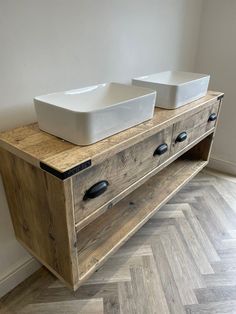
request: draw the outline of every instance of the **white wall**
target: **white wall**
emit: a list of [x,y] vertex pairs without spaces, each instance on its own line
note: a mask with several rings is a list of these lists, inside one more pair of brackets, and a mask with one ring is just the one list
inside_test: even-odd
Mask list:
[[199,47],[196,64],[196,71],[211,74],[211,81],[210,88],[214,90],[219,90],[225,92],[225,96],[220,118],[213,147],[211,165],[216,168],[236,175],[236,125],[235,121],[236,113],[235,95],[236,85],[236,0],[204,0],[203,5],[203,12],[201,26]]
[[[195,54],[197,48],[202,0],[192,0],[79,0],[0,0],[0,100],[0,130],[11,128],[31,122],[35,120],[35,114],[32,102],[34,96],[50,92],[76,88],[99,82],[114,81],[127,81],[131,78],[145,74],[168,69],[194,70]],[[9,289],[38,266],[29,260],[29,256],[16,242],[13,233],[3,189],[1,184],[0,194],[0,294]],[[10,275],[3,280],[6,273]]]

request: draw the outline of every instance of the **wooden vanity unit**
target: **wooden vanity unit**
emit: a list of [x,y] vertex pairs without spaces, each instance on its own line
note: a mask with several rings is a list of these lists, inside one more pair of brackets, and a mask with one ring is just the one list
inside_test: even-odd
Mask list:
[[97,269],[126,241],[164,204],[185,184],[203,168],[207,165],[211,148],[223,94],[218,92],[209,92],[205,97],[175,110],[156,109],[153,119],[89,146],[84,147],[74,145],[44,132],[39,129],[37,124],[26,125],[0,134],[0,167],[16,237],[39,261],[70,287],[75,290]]

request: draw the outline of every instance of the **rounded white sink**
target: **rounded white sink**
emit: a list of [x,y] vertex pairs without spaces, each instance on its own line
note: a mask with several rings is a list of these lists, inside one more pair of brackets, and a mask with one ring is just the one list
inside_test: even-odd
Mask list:
[[195,73],[175,71],[168,71],[154,74],[140,77],[132,80],[133,85],[138,86],[154,89],[157,93],[156,106],[167,109],[175,109],[179,107],[187,104],[200,98],[205,96],[207,93],[210,77],[209,75]]
[[156,92],[145,88],[116,83],[105,83],[83,88],[40,96],[34,98],[36,112],[40,129],[73,143],[79,145],[89,145],[121,131],[141,123],[153,117],[156,96]]

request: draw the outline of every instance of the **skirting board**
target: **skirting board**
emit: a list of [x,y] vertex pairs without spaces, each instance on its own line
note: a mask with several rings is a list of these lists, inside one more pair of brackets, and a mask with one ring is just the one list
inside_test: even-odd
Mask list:
[[41,264],[37,262],[34,258],[31,257],[27,259],[28,260],[22,262],[2,278],[0,278],[0,298],[9,292],[33,273],[41,267]]
[[229,174],[232,176],[236,176],[236,164],[231,162],[219,159],[214,156],[213,155],[210,159],[207,167],[213,169],[214,169],[221,172]]

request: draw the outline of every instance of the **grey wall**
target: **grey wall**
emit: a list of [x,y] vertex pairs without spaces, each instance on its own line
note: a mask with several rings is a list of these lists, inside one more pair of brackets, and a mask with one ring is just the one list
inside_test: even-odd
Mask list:
[[[203,1],[195,0],[91,0],[0,0],[0,110],[0,131],[34,121],[35,115],[32,100],[34,96],[51,92],[76,88],[100,82],[115,81],[129,81],[130,78],[167,69],[180,69],[188,71],[194,70],[200,23],[201,5]],[[2,185],[0,188],[0,294],[9,289],[35,269],[36,264],[30,263],[29,256],[17,243],[14,237]]]
[[236,81],[236,0],[204,0],[203,5],[203,11],[200,35],[199,49],[197,54],[196,67],[196,71],[211,74],[211,79],[210,88],[214,90],[219,90],[225,92],[225,97],[213,147],[211,165],[220,170],[230,172],[236,175],[236,125],[235,121],[236,113],[235,97]]

